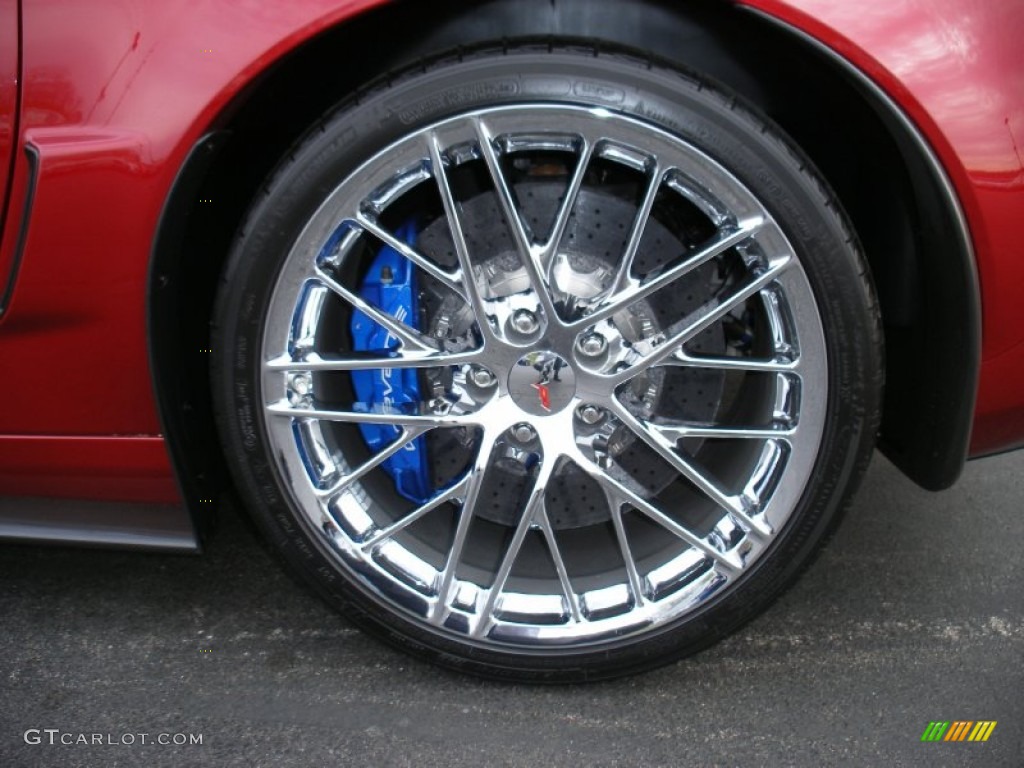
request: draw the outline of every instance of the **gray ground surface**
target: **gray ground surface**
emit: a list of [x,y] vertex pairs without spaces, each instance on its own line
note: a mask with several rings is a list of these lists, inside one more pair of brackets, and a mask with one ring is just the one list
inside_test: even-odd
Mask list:
[[[857,502],[831,545],[800,583],[768,612],[736,636],[690,660],[638,678],[591,686],[538,688],[494,684],[464,678],[408,659],[363,636],[285,576],[234,515],[226,518],[207,555],[197,558],[14,546],[0,546],[0,766],[329,766],[561,766],[824,766],[1023,766],[1024,758],[1024,452],[972,464],[954,490],[933,496],[916,488],[877,457]],[[202,746],[48,745],[27,745],[22,734],[31,727],[73,734],[202,734]],[[988,744],[919,743],[921,732],[932,719],[998,720]]]

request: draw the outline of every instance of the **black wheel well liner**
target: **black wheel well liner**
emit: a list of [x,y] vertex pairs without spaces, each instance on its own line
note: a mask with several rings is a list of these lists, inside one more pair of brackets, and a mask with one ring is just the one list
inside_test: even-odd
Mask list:
[[[880,446],[911,479],[930,490],[946,487],[956,480],[966,457],[980,357],[980,304],[973,255],[957,200],[926,143],[896,106],[856,70],[809,38],[763,15],[713,0],[682,4],[656,0],[495,0],[469,4],[452,0],[428,3],[411,1],[388,3],[317,36],[272,65],[225,109],[187,158],[168,197],[153,244],[147,307],[151,365],[162,423],[183,493],[202,530],[211,499],[229,487],[211,414],[208,374],[209,322],[217,280],[235,232],[267,175],[291,146],[330,107],[382,73],[409,66],[429,54],[471,43],[507,39],[572,39],[594,47],[619,46],[695,70],[730,87],[778,123],[810,157],[835,190],[865,248],[879,295],[885,331],[887,380]],[[294,85],[316,81],[316,89]]]

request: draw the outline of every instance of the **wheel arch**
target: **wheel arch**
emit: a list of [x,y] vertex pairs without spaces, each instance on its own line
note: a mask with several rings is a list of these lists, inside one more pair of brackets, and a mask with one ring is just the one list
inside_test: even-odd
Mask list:
[[[835,189],[863,242],[880,297],[887,349],[888,380],[881,436],[881,447],[907,475],[926,488],[941,489],[956,480],[966,456],[980,355],[980,310],[973,256],[957,200],[928,146],[899,108],[851,65],[809,37],[773,19],[718,2],[671,3],[660,0],[493,0],[473,5],[447,0],[435,3],[397,2],[380,6],[319,34],[270,66],[222,110],[190,152],[166,200],[153,245],[147,306],[151,367],[164,432],[186,501],[202,523],[219,491],[228,486],[212,417],[206,354],[212,305],[220,272],[234,234],[267,175],[292,144],[334,104],[383,72],[410,65],[433,52],[501,38],[572,38],[588,45],[612,45],[635,49],[677,65],[694,68],[730,87],[769,115],[804,149]],[[802,87],[797,95],[790,86],[796,74]],[[294,87],[315,80],[317,89]]]

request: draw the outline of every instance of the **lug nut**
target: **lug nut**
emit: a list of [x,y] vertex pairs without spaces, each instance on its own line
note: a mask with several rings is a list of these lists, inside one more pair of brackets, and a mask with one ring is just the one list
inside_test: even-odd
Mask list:
[[594,425],[603,419],[604,415],[602,408],[588,404],[580,406],[577,410],[577,415],[585,424]]
[[488,388],[494,385],[498,379],[487,369],[480,367],[474,367],[470,374],[471,381],[477,386],[481,388]]
[[310,391],[311,382],[308,376],[304,374],[294,374],[290,380],[290,387],[295,393],[301,396],[307,395]]
[[607,348],[607,341],[603,336],[597,333],[590,333],[580,339],[577,345],[579,351],[584,357],[595,358],[603,354]]
[[522,443],[527,443],[533,440],[536,436],[536,432],[530,424],[524,423],[516,424],[512,429],[512,433],[515,439]]
[[519,334],[529,335],[534,333],[539,329],[540,324],[536,314],[528,310],[520,309],[514,312],[511,318],[511,325]]

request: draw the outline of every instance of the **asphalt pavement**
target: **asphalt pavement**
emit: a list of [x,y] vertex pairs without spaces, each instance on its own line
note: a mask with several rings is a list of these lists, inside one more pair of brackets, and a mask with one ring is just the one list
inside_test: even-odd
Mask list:
[[[0,766],[345,766],[929,766],[1024,767],[1024,452],[971,463],[954,489],[934,495],[917,488],[877,456],[856,502],[832,543],[794,589],[742,632],[691,659],[643,676],[589,686],[533,687],[483,682],[414,661],[361,634],[282,572],[235,513],[227,513],[206,554],[200,557],[0,545]],[[996,721],[988,742],[921,742],[931,721]]]

